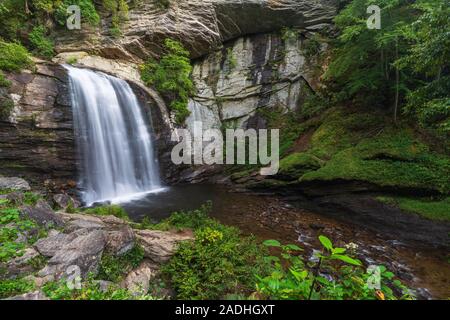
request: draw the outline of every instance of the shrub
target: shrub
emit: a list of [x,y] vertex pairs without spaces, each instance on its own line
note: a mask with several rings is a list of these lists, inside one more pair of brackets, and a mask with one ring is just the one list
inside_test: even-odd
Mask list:
[[7,80],[3,72],[0,71],[0,87],[8,87],[12,84],[11,83],[8,79]]
[[33,64],[29,54],[26,48],[21,45],[17,43],[11,43],[5,42],[0,40],[0,70],[9,71],[19,71],[24,68],[31,67]]
[[14,104],[13,100],[8,97],[0,96],[0,120],[7,120],[11,113],[14,108]]
[[107,253],[103,255],[101,261],[99,270],[98,279],[106,280],[114,282],[119,282],[124,275],[129,272],[133,269],[139,266],[144,257],[144,251],[142,247],[136,245],[132,250],[121,256],[115,256]]
[[66,20],[68,16],[67,11],[67,7],[71,5],[77,5],[80,7],[82,18],[83,16],[83,21],[87,21],[91,26],[97,26],[100,22],[100,17],[97,12],[94,5],[92,0],[64,0],[61,5],[57,8],[55,13],[55,17],[57,21],[60,25],[66,25]]
[[[295,245],[281,245],[277,240],[268,240],[263,243],[267,246],[281,251],[280,257],[276,256],[269,256],[265,258],[271,265],[270,275],[266,276],[258,276],[257,289],[259,296],[266,299],[287,299],[291,300],[322,299],[334,299],[338,300],[347,299],[366,299],[394,300],[398,298],[407,299],[413,298],[409,290],[398,280],[394,280],[394,275],[383,266],[379,266],[379,279],[374,278],[376,286],[381,286],[379,290],[366,284],[372,281],[370,271],[365,271],[360,261],[351,257],[345,248],[335,248],[330,240],[324,236],[320,236],[319,239],[323,247],[322,252],[316,255],[318,261],[307,267],[299,253],[302,249]],[[400,294],[395,295],[394,290]]]
[[210,203],[201,209],[186,213],[176,213],[163,223],[170,226],[189,227],[195,230],[195,240],[190,242],[182,242],[176,253],[167,265],[163,266],[162,270],[165,275],[169,277],[179,299],[218,299],[227,297],[231,295],[248,295],[253,291],[255,279],[253,275],[263,272],[264,264],[262,257],[263,248],[259,246],[254,237],[241,237],[239,230],[235,228],[222,225],[213,219],[207,217],[207,213],[210,208]]
[[22,279],[9,279],[7,280],[0,280],[0,299],[2,299],[13,296],[18,295],[32,291],[34,289],[34,285],[32,282]]
[[166,98],[171,101],[170,108],[174,115],[177,123],[182,124],[189,115],[188,104],[189,95],[193,93],[194,89],[193,83],[190,77],[192,70],[189,58],[189,52],[184,48],[180,42],[170,39],[166,39],[164,43],[165,53],[158,62],[150,58],[140,69],[142,79],[147,86],[155,86],[157,90],[164,94]]
[[29,39],[34,50],[37,55],[47,59],[54,57],[54,46],[52,41],[46,37],[46,30],[44,26],[40,25],[33,28],[29,35]]

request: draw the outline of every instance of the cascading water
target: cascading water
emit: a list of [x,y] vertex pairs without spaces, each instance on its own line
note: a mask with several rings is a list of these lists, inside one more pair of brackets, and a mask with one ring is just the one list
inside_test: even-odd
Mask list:
[[129,85],[126,81],[101,73],[69,66],[64,66],[68,69],[73,109],[75,134],[81,159],[79,184],[82,190],[83,201],[88,205],[97,202],[109,201],[118,202],[150,192],[161,190],[161,185],[157,161],[153,153],[152,137],[149,131],[150,123],[144,116],[143,110]]

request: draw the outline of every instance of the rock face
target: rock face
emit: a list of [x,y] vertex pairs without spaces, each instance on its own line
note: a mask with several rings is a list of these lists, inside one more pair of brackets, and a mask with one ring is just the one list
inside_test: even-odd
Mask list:
[[[316,40],[307,39],[301,35],[295,33],[284,36],[280,33],[271,33],[244,37],[227,44],[223,50],[218,51],[195,63],[193,75],[197,93],[189,102],[189,107],[191,114],[187,121],[189,128],[196,121],[202,121],[203,129],[227,127],[258,128],[264,127],[264,120],[257,116],[257,110],[265,110],[271,112],[284,112],[300,108],[306,96],[310,95],[318,86],[321,70],[317,67],[318,63],[317,54],[327,47]],[[314,44],[316,51],[311,53],[306,49]]]
[[23,179],[15,177],[0,177],[0,189],[10,189],[22,191],[27,191],[31,189],[28,183],[28,182]]
[[156,1],[150,0],[145,0],[131,6],[128,21],[121,26],[122,36],[116,40],[110,36],[110,18],[105,18],[99,31],[87,27],[77,32],[69,31],[63,31],[59,34],[57,52],[84,51],[97,54],[107,58],[134,61],[139,61],[153,55],[158,55],[161,51],[161,46],[165,38],[179,39],[190,51],[194,59],[202,56],[221,46],[223,42],[250,34],[270,32],[286,26],[293,26],[302,28],[306,30],[318,30],[330,25],[336,10],[335,0],[319,0],[315,1],[301,0],[184,0],[170,1],[167,9],[159,7]]
[[8,94],[14,103],[14,108],[9,118],[0,122],[0,159],[1,175],[20,175],[33,182],[42,182],[49,178],[63,182],[74,179],[75,175],[76,154],[74,150],[72,114],[65,70],[59,65],[38,61],[36,65],[36,72],[26,71],[7,75],[12,84]]

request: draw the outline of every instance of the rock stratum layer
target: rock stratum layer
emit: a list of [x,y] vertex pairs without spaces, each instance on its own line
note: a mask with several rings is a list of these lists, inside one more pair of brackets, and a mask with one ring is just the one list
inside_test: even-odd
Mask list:
[[308,31],[315,31],[330,26],[336,11],[335,0],[317,0],[313,1],[301,0],[185,0],[169,1],[170,5],[167,9],[159,7],[156,0],[144,0],[130,6],[129,19],[121,25],[121,38],[114,38],[110,36],[110,18],[104,18],[99,29],[93,29],[86,26],[82,30],[69,32],[65,30],[59,34],[57,52],[78,51],[83,51],[113,59],[122,59],[136,62],[161,52],[161,46],[165,38],[179,39],[191,51],[191,57],[195,59],[213,51],[221,46],[226,41],[250,34],[265,33],[280,29],[287,26],[298,27]]

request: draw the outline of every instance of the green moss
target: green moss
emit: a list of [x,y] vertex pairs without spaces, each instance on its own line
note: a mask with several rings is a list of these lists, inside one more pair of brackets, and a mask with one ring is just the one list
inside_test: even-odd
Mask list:
[[307,173],[300,177],[300,181],[322,180],[327,181],[339,179],[364,181],[381,186],[421,189],[445,194],[450,191],[450,183],[448,179],[450,172],[450,159],[446,156],[430,151],[427,146],[414,138],[409,130],[401,130],[395,129],[395,131],[388,130],[378,137],[365,139],[353,147],[350,147],[336,153],[323,167],[316,171]]
[[294,153],[286,157],[280,161],[280,169],[279,174],[280,176],[297,177],[302,176],[305,172],[316,170],[320,168],[323,161],[316,157],[312,154],[305,152],[300,153]]
[[381,196],[376,199],[389,204],[396,206],[405,211],[415,213],[421,216],[432,220],[443,221],[450,221],[450,197],[447,197],[441,200],[432,199],[428,198],[419,198],[397,197]]
[[398,187],[406,189],[417,189],[423,191],[446,194],[450,191],[450,183],[448,179],[450,172],[450,160],[448,156],[436,152],[420,139],[415,131],[405,124],[392,125],[383,115],[366,111],[352,112],[343,109],[335,108],[327,111],[321,119],[321,123],[311,136],[307,150],[289,155],[280,161],[280,178],[290,180],[309,181],[320,180],[324,181],[339,180],[351,180],[362,181],[384,187]]

